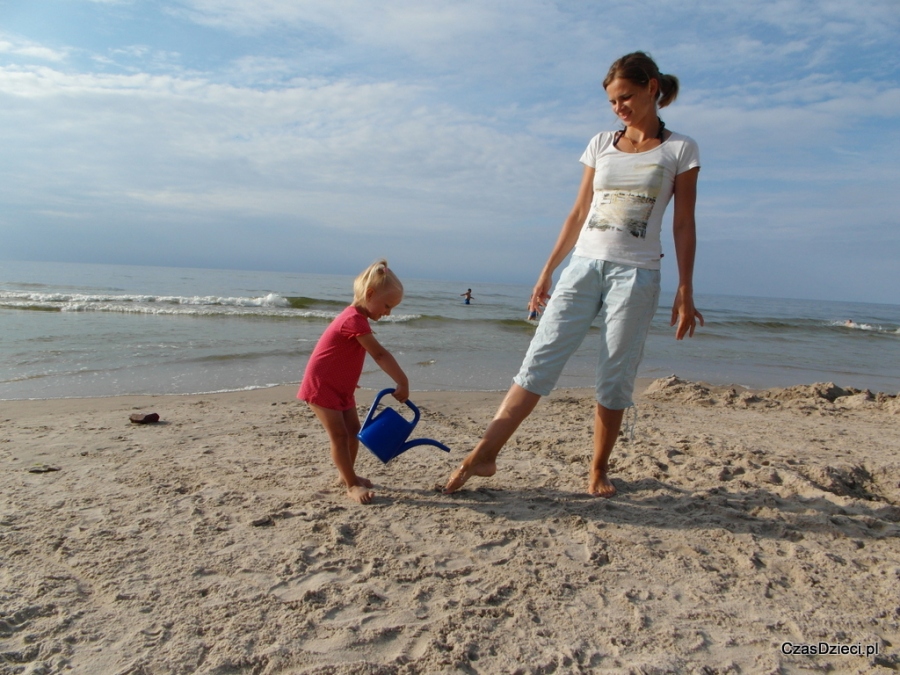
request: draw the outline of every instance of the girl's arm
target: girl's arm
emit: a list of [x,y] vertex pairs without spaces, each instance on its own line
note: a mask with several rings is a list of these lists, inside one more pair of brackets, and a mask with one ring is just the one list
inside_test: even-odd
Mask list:
[[696,235],[695,208],[699,167],[695,167],[676,176],[674,186],[674,209],[673,230],[679,277],[678,287],[673,306],[670,325],[676,325],[676,340],[682,340],[686,334],[693,337],[697,321],[703,326],[705,322],[702,315],[693,305],[693,284],[692,280],[696,247]]
[[555,270],[571,251],[577,240],[584,222],[589,212],[593,196],[593,182],[595,170],[591,167],[585,166],[577,197],[574,206],[564,222],[557,240],[534,288],[529,305],[529,311],[539,311],[546,303],[550,297],[549,291],[552,284],[552,276]]
[[367,352],[384,372],[392,378],[397,385],[392,396],[401,403],[405,402],[409,395],[409,387],[408,378],[391,353],[382,346],[372,333],[360,335],[356,338]]

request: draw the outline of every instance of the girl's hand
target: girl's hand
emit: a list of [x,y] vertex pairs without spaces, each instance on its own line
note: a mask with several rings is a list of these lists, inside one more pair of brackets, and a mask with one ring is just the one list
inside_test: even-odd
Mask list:
[[696,309],[694,305],[691,291],[684,288],[679,288],[676,294],[673,306],[670,325],[677,325],[676,332],[676,340],[682,340],[686,334],[690,337],[693,337],[698,320],[701,327],[705,324],[702,314]]
[[376,339],[373,334],[369,333],[364,335],[357,336],[357,339],[367,352],[384,372],[393,379],[396,384],[395,390],[392,396],[403,404],[409,397],[408,378],[396,360]]
[[397,401],[404,404],[409,397],[409,392],[408,385],[404,384],[398,384],[395,389],[395,391],[391,394]]

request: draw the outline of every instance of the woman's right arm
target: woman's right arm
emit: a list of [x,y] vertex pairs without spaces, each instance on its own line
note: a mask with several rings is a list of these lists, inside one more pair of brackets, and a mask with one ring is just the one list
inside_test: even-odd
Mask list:
[[554,272],[574,247],[591,206],[593,195],[593,182],[595,171],[593,167],[585,166],[577,197],[574,206],[564,222],[557,240],[534,288],[529,305],[529,311],[539,311],[546,304],[550,297],[549,291],[552,284],[552,276]]

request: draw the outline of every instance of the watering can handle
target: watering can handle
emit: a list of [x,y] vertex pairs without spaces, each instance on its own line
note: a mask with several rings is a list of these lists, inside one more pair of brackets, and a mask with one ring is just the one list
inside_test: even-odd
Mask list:
[[[380,391],[376,396],[375,400],[371,406],[365,419],[362,426],[364,429],[369,423],[382,397],[389,394],[391,394],[396,390],[393,388],[387,388]],[[414,419],[411,423],[413,427],[417,424],[420,417],[420,412],[417,406],[407,399],[405,403],[414,413]]]

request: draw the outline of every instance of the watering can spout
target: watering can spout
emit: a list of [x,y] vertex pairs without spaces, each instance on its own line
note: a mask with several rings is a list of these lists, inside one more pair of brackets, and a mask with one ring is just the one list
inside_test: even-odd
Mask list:
[[359,440],[383,462],[385,463],[413,447],[421,445],[429,445],[440,448],[446,452],[451,452],[448,447],[434,440],[425,438],[407,441],[420,417],[420,410],[408,399],[405,404],[414,412],[414,420],[408,421],[393,408],[387,407],[376,415],[376,409],[380,400],[384,395],[393,393],[395,389],[384,389],[378,393],[357,436]]
[[436,447],[446,452],[450,453],[450,448],[443,444],[433,439],[421,438],[423,439],[418,439],[407,442],[402,446],[401,452],[403,452],[419,445],[428,445]]

